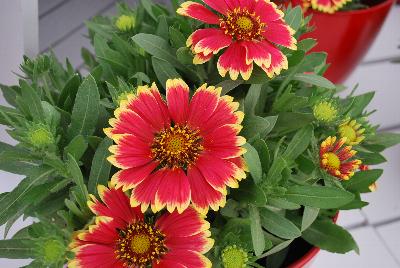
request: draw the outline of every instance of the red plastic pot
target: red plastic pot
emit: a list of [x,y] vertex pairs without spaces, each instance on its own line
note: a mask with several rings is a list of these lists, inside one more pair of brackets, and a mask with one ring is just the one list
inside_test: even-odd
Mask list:
[[[288,266],[288,268],[304,268],[311,264],[312,261],[316,256],[319,253],[320,249],[316,247],[313,247],[301,258],[296,261]],[[338,213],[333,217],[332,221],[336,223],[339,215]]]
[[[328,53],[327,62],[331,64],[325,76],[335,83],[343,82],[351,73],[362,59],[372,44],[380,30],[387,16],[387,15],[395,0],[386,0],[367,9],[337,12],[333,14],[327,14],[312,10],[307,10],[306,15],[312,14],[311,25],[316,26],[313,32],[305,34],[302,38],[314,38],[319,42],[311,51],[324,51]],[[300,2],[293,0],[293,5]]]

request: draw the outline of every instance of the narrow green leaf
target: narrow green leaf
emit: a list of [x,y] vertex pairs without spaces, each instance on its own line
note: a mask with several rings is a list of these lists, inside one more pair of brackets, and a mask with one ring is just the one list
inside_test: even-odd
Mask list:
[[82,83],[78,90],[75,103],[73,109],[71,119],[71,125],[69,126],[68,133],[69,140],[72,140],[76,135],[88,136],[94,133],[97,123],[99,115],[100,97],[95,79],[90,75],[82,82]]
[[302,205],[326,209],[337,208],[346,204],[350,202],[354,199],[354,195],[351,193],[342,189],[324,186],[313,186],[305,185],[301,186],[297,185],[288,188],[285,197],[288,201],[296,203]]
[[282,250],[288,247],[293,241],[293,239],[289,240],[287,240],[280,243],[257,258],[260,258],[258,259],[264,258],[271,255],[281,251]]
[[251,205],[249,208],[250,225],[251,229],[251,233],[254,251],[256,256],[258,256],[262,254],[265,248],[265,240],[261,224],[260,215],[258,210],[255,206]]
[[82,203],[86,203],[88,195],[88,192],[86,186],[84,182],[83,176],[78,164],[74,158],[71,154],[68,154],[68,159],[67,164],[68,170],[71,176],[71,180],[77,185],[79,192],[79,196],[80,200]]
[[243,123],[244,128],[243,129],[241,133],[245,137],[249,140],[258,134],[263,138],[267,136],[272,130],[278,118],[278,116],[271,116],[263,118],[263,117],[256,116],[252,115],[254,116],[245,116]]
[[307,206],[305,206],[302,219],[301,227],[301,231],[303,231],[305,230],[315,221],[319,214],[320,209]]
[[173,47],[177,48],[186,47],[186,39],[184,35],[177,29],[173,27],[170,27],[169,30],[170,40]]
[[303,17],[303,13],[301,8],[300,6],[296,6],[288,12],[285,16],[285,20],[288,25],[295,31],[296,31],[300,28],[302,21]]
[[346,115],[352,118],[356,117],[360,115],[361,115],[364,110],[372,100],[375,94],[375,92],[367,92],[367,93],[353,97],[352,99],[352,103],[351,107]]
[[106,185],[109,179],[110,172],[111,166],[110,162],[107,160],[107,156],[110,154],[108,150],[113,143],[110,139],[106,137],[102,141],[98,147],[94,155],[91,168],[88,184],[88,189],[90,193],[97,193],[97,185]]
[[259,184],[262,180],[262,168],[259,156],[257,151],[254,147],[247,143],[246,144],[242,146],[248,151],[243,155],[251,174],[253,179],[256,184]]
[[309,243],[327,251],[335,253],[345,253],[353,250],[358,253],[359,251],[358,247],[356,243],[350,233],[341,227],[328,220],[321,221],[317,220],[306,230],[303,233],[302,237]]
[[247,94],[245,98],[244,105],[245,114],[248,115],[254,115],[255,113],[255,108],[257,104],[260,99],[261,90],[262,88],[262,84],[254,84],[252,85],[251,85]]
[[372,143],[384,146],[386,148],[394,146],[400,143],[400,133],[394,133],[384,132],[382,133],[378,133],[374,136],[368,138],[367,142],[370,143]]
[[34,256],[34,243],[31,241],[27,239],[11,239],[7,240],[0,240],[0,258],[15,259],[20,259],[33,258]]
[[180,78],[180,76],[172,65],[166,61],[158,58],[156,57],[152,57],[152,65],[156,74],[157,77],[161,85],[165,88],[166,88],[166,82],[168,79],[179,78]]
[[58,106],[61,108],[63,108],[63,106],[68,96],[69,97],[73,102],[75,99],[76,94],[81,82],[80,77],[78,74],[76,74],[70,78],[66,83],[62,90],[58,100]]
[[293,160],[294,160],[301,154],[305,151],[310,143],[312,137],[314,137],[312,125],[307,125],[307,126],[299,130],[293,137],[287,148],[283,154],[282,157],[286,159]]
[[316,74],[310,74],[298,73],[293,76],[293,80],[300,81],[309,84],[321,87],[328,89],[335,89],[335,85],[332,82],[325,78]]
[[263,227],[271,233],[285,239],[293,239],[301,236],[301,232],[296,225],[286,218],[266,208],[260,208],[259,211],[261,219],[261,223]]
[[66,146],[64,152],[67,154],[71,154],[74,158],[78,160],[81,159],[81,158],[85,152],[88,146],[88,142],[86,140],[82,135],[78,135]]
[[22,97],[25,100],[23,101],[29,104],[29,110],[31,115],[33,119],[38,121],[42,121],[44,117],[44,113],[42,108],[40,96],[39,95],[34,88],[29,85],[26,81],[22,80],[20,80],[21,89]]
[[271,156],[267,145],[266,144],[264,140],[260,139],[257,139],[252,143],[254,148],[257,150],[261,164],[262,169],[264,172],[268,170],[269,169],[270,161]]
[[382,174],[383,174],[383,170],[381,169],[373,169],[375,170],[360,171],[355,173],[355,174],[350,180],[346,181],[343,182],[343,186],[348,190],[354,192],[363,193],[370,192],[369,187],[372,184],[377,181]]
[[234,199],[242,204],[253,204],[260,207],[265,205],[267,201],[267,199],[265,194],[263,190],[255,184],[253,180],[247,179],[240,183],[240,187],[236,189],[232,189],[231,191],[231,195]]
[[226,80],[225,80],[216,85],[216,87],[222,87],[222,93],[220,94],[224,95],[226,94],[237,87],[243,83],[243,80],[237,79],[239,80],[234,80],[228,79]]
[[284,169],[287,165],[287,163],[284,158],[280,156],[275,159],[274,160],[272,164],[270,169],[268,170],[266,182],[267,180],[268,184],[273,185],[277,184],[281,179],[282,178],[281,174]]

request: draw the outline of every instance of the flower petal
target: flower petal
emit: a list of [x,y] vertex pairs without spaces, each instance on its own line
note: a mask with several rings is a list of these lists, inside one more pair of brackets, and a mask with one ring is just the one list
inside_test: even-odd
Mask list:
[[191,194],[191,191],[187,176],[182,169],[178,168],[176,169],[167,169],[164,176],[159,185],[158,190],[155,197],[155,211],[160,211],[166,206],[168,211],[171,213],[177,208],[178,213],[182,213],[189,206]]
[[142,213],[143,211],[144,213],[151,204],[154,211],[155,202],[154,202],[156,193],[159,189],[160,184],[166,173],[166,169],[164,168],[153,173],[145,179],[132,190],[130,201],[131,206],[134,207],[141,206]]
[[118,171],[119,172],[115,173],[111,179],[111,183],[115,185],[116,185],[116,189],[122,187],[123,191],[126,191],[135,187],[150,175],[151,172],[158,166],[158,162],[151,162],[147,164],[142,166],[130,168]]
[[212,53],[207,55],[204,55],[204,53],[199,53],[195,54],[195,55],[193,59],[193,64],[198,65],[198,64],[202,64],[209,61],[212,57],[213,55]]
[[180,124],[186,122],[188,114],[189,108],[189,88],[187,84],[181,79],[169,79],[166,83],[166,94],[168,105],[169,113],[172,119],[175,123]]
[[212,86],[207,87],[207,85],[205,84],[196,90],[196,91],[191,100],[189,107],[188,123],[194,128],[201,128],[202,124],[203,124],[207,121],[214,111],[218,103],[219,97],[221,92],[221,88],[216,88]]
[[[291,28],[281,20],[279,21],[269,22],[264,33],[263,34],[265,38],[269,41],[282,46],[286,47],[290,49],[295,50],[297,49],[296,43],[297,43],[296,39],[292,36],[294,34],[294,30]],[[268,64],[263,64],[266,65]]]
[[288,69],[288,64],[287,57],[277,48],[265,41],[263,44],[268,50],[271,55],[271,63],[269,67],[264,65],[260,67],[267,73],[268,76],[272,78],[275,74],[278,76],[283,69]]
[[243,41],[240,43],[246,50],[246,63],[250,65],[253,61],[259,66],[263,66],[261,65],[269,66],[271,62],[271,54],[265,48],[265,46],[263,46],[263,42],[255,41]]
[[215,14],[202,5],[198,3],[190,1],[189,1],[182,3],[180,8],[178,8],[177,13],[181,15],[193,18],[201,21],[208,24],[219,24],[219,17]]
[[253,66],[252,64],[246,64],[246,52],[245,48],[240,45],[236,42],[231,44],[228,48],[220,57],[217,65],[219,73],[223,78],[229,71],[230,78],[235,81],[240,73],[244,80],[248,80],[250,77],[252,72]]
[[191,189],[191,193],[192,203],[195,209],[202,214],[207,214],[209,207],[216,211],[221,207],[224,207],[226,202],[226,198],[224,194],[214,189],[205,179],[198,169],[194,166],[188,168],[188,177]]
[[222,49],[229,46],[232,42],[232,37],[224,33],[221,29],[213,28],[207,28],[205,29],[201,29],[194,32],[188,39],[187,44],[192,44],[192,50],[196,53],[202,53],[206,56],[212,53],[216,54]]
[[258,11],[256,14],[260,17],[262,22],[267,24],[268,26],[268,22],[275,21],[280,19],[283,18],[284,14],[281,10],[278,9],[275,3],[271,2],[268,0],[258,0],[260,1],[256,1],[256,4],[254,10]]
[[215,10],[224,15],[227,13],[228,9],[228,7],[225,0],[201,0],[205,3],[210,7]]
[[167,253],[164,257],[165,260],[179,260],[179,263],[183,264],[185,267],[190,268],[211,268],[212,264],[210,260],[205,257],[205,256],[198,252],[189,250],[175,250]]
[[189,237],[198,234],[210,229],[210,225],[204,218],[204,216],[199,213],[193,208],[189,206],[181,215],[176,211],[170,214],[166,213],[162,216],[156,221],[156,225],[160,230],[163,233],[168,237]]
[[77,267],[88,268],[96,268],[100,267],[109,268],[121,268],[125,267],[119,260],[115,258],[114,248],[109,246],[93,244],[87,244],[89,245],[84,245],[74,250],[75,252],[75,259],[68,263],[68,267],[73,268]]

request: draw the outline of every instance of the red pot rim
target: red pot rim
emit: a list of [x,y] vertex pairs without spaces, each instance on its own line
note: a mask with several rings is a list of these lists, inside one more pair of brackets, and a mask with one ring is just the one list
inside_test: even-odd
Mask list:
[[[313,247],[302,257],[288,266],[288,268],[301,268],[305,266],[307,264],[317,255],[320,250],[321,249],[317,247]],[[336,223],[339,215],[339,211],[332,219],[334,223]]]
[[340,11],[332,14],[320,12],[318,11],[309,9],[308,12],[315,14],[317,14],[320,16],[347,16],[351,15],[367,13],[374,12],[377,10],[384,8],[389,5],[390,5],[394,4],[396,0],[386,0],[381,3],[365,9],[356,10]]

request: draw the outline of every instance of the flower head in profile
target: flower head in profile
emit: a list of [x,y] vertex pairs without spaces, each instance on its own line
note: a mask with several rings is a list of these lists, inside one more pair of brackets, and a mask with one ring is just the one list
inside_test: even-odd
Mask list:
[[347,3],[353,1],[351,0],[310,0],[312,9],[320,11],[326,13],[334,13],[344,6]]
[[118,188],[122,186],[124,191],[132,188],[131,201],[132,206],[141,205],[142,211],[146,211],[149,205],[154,212],[159,211],[165,207],[171,212],[177,209],[180,214],[192,203],[195,208],[202,213],[206,213],[210,206],[214,211],[224,206],[226,201],[227,187],[238,188],[238,181],[246,177],[244,160],[241,155],[246,151],[240,146],[245,143],[245,139],[238,134],[242,127],[243,113],[237,110],[239,105],[231,96],[220,96],[221,88],[216,88],[205,84],[198,88],[190,100],[189,93],[189,87],[182,79],[169,79],[166,85],[166,102],[161,96],[155,84],[150,87],[146,86],[138,87],[137,94],[128,95],[127,101],[122,101],[120,106],[115,112],[115,118],[110,120],[111,128],[105,129],[106,134],[115,141],[116,145],[109,148],[113,155],[108,160],[117,167],[122,169],[113,176],[111,180]]
[[107,268],[120,268],[133,267],[137,268],[148,267],[158,268],[173,267],[181,268],[185,267],[202,268],[211,267],[211,262],[203,255],[210,250],[214,242],[210,237],[209,224],[202,215],[192,208],[188,208],[182,214],[174,213],[165,213],[154,221],[147,220],[139,209],[130,206],[129,198],[118,188],[99,186],[100,202],[92,195],[92,201],[87,202],[90,208],[96,216],[95,224],[90,226],[87,230],[79,232],[70,246],[76,257],[68,263],[68,267],[96,268],[100,267]]
[[337,141],[337,138],[330,136],[322,142],[320,148],[320,164],[321,168],[327,171],[331,175],[343,180],[349,180],[353,176],[355,171],[360,167],[361,161],[357,159],[353,159],[356,153],[351,146],[344,146],[347,138],[342,138]]
[[195,55],[194,60],[194,64],[201,64],[210,60],[214,54],[218,54],[221,50],[225,49],[222,55],[219,57],[217,65],[220,75],[224,77],[229,72],[231,79],[236,80],[240,74],[245,81],[250,78],[253,68],[253,62],[262,68],[270,78],[277,75],[284,69],[288,69],[288,64],[286,56],[281,52],[277,45],[283,46],[293,50],[297,49],[296,44],[296,40],[293,36],[294,32],[285,22],[283,18],[283,12],[277,9],[276,5],[268,0],[248,0],[244,1],[226,0],[202,0],[206,5],[218,13],[217,14],[199,3],[189,1],[183,3],[177,11],[180,15],[191,17],[216,27],[196,30],[187,40],[187,44]]
[[340,137],[345,137],[346,139],[346,143],[350,145],[356,145],[362,142],[365,138],[364,134],[365,130],[365,129],[360,126],[362,125],[356,122],[358,121],[354,120],[348,119],[345,121],[339,126],[338,131],[340,135]]

